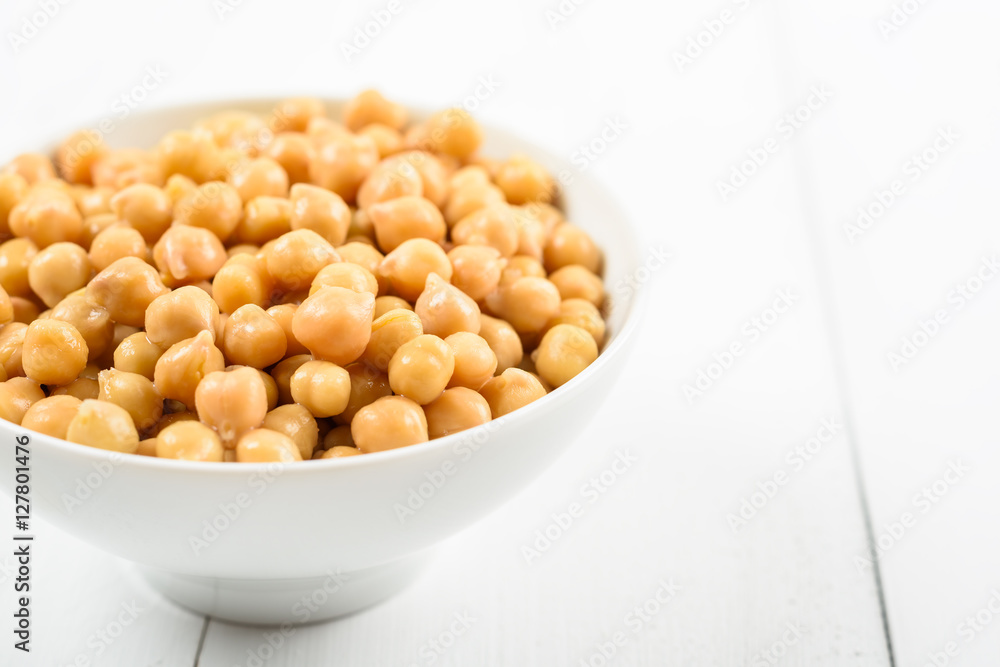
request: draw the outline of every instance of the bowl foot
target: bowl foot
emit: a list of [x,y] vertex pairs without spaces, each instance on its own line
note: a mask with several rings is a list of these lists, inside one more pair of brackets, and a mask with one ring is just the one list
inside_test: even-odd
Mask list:
[[137,565],[142,576],[159,592],[173,601],[196,612],[221,620],[253,625],[305,624],[328,620],[354,613],[388,598],[400,591],[417,578],[430,558],[431,552],[427,551],[392,562],[362,570],[346,571],[332,569],[323,576],[306,578],[257,580],[205,577],[179,574]]

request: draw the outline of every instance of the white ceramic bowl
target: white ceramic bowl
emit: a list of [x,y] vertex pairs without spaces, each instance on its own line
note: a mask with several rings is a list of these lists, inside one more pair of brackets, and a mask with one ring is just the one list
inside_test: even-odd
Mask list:
[[[638,323],[642,295],[617,283],[640,265],[640,249],[632,226],[601,185],[568,164],[503,131],[485,127],[484,154],[500,157],[521,151],[557,173],[571,174],[573,181],[562,185],[568,218],[589,232],[605,252],[605,279],[612,304],[608,340],[597,361],[570,382],[535,403],[480,428],[411,447],[345,459],[312,461],[283,467],[264,464],[201,464],[110,453],[30,432],[0,419],[0,434],[11,446],[0,460],[0,489],[12,496],[15,477],[13,443],[17,436],[30,436],[32,511],[75,537],[137,564],[154,587],[180,604],[213,617],[248,623],[312,622],[356,611],[398,591],[417,574],[430,549],[500,506],[541,474],[582,430],[615,383]],[[113,146],[150,146],[169,130],[189,126],[198,118],[229,107],[266,112],[279,100],[257,99],[198,104],[138,113],[119,123],[106,142]],[[61,136],[39,138],[38,148],[51,148]],[[339,114],[339,102],[330,101],[331,111]]]

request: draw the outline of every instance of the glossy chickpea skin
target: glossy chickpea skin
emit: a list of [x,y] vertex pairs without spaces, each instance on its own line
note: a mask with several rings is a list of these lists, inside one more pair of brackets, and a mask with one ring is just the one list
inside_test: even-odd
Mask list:
[[272,240],[291,230],[292,203],[287,199],[273,196],[257,196],[247,201],[244,210],[244,214],[235,232],[237,238],[243,243],[262,244]]
[[4,375],[10,378],[24,375],[23,362],[23,346],[26,335],[28,324],[15,321],[7,324],[0,328],[0,363],[4,370]]
[[487,401],[494,419],[503,416],[540,398],[546,394],[546,389],[539,379],[530,373],[517,368],[509,368],[499,375],[491,379],[480,388],[479,392]]
[[380,271],[388,280],[399,296],[414,302],[424,290],[428,276],[432,273],[436,273],[445,280],[450,280],[452,273],[451,264],[445,251],[436,243],[427,239],[416,238],[405,241],[387,255],[380,266]]
[[470,244],[495,247],[503,257],[513,257],[519,246],[519,240],[516,216],[507,204],[491,206],[474,211],[457,222],[452,229],[452,240],[458,246]]
[[382,372],[388,371],[390,361],[400,346],[424,333],[420,319],[415,312],[405,309],[394,309],[373,320],[371,337],[362,357],[364,361]]
[[213,297],[222,312],[232,314],[239,308],[249,304],[264,307],[268,304],[272,290],[272,284],[260,260],[251,256],[248,260],[242,259],[238,256],[229,259],[219,270],[213,278]]
[[314,279],[310,288],[309,295],[314,294],[322,288],[334,286],[349,289],[353,291],[370,293],[373,297],[377,296],[379,289],[377,280],[373,274],[362,266],[347,262],[340,262],[328,265],[319,271]]
[[145,377],[150,380],[154,380],[154,375],[156,363],[162,355],[164,350],[148,340],[144,331],[128,335],[117,347],[114,352],[114,368],[121,371],[136,373]]
[[163,397],[179,401],[190,408],[195,407],[195,391],[202,379],[210,373],[223,370],[225,366],[223,354],[213,343],[213,334],[203,331],[194,337],[171,346],[156,362],[154,370],[154,382]]
[[265,157],[258,157],[241,164],[229,174],[228,181],[236,190],[243,202],[248,202],[257,197],[265,196],[276,197],[287,197],[289,189],[289,180],[287,174],[281,165],[271,158]]
[[292,328],[295,313],[299,306],[295,304],[280,304],[268,308],[266,312],[283,330],[286,338],[286,347],[285,358],[297,355],[308,354],[308,350],[295,336]]
[[32,240],[25,238],[15,238],[0,244],[0,284],[11,297],[28,297],[31,293],[28,277],[28,269],[31,261],[38,252],[38,248]]
[[405,108],[384,98],[377,90],[366,90],[359,94],[344,105],[343,114],[344,124],[351,130],[356,132],[367,125],[374,123],[379,123],[397,130],[401,130],[408,120],[408,114]]
[[582,328],[568,324],[558,324],[549,329],[543,337],[537,349],[531,356],[540,377],[552,387],[559,387],[566,383],[595,361],[598,355],[598,347],[592,335]]
[[290,219],[290,229],[295,230],[305,229],[313,231],[333,245],[341,245],[345,241],[351,221],[351,210],[340,195],[317,186],[301,183],[292,187],[290,193],[291,210]]
[[244,434],[261,425],[268,411],[267,389],[260,375],[255,369],[243,366],[230,371],[217,371],[207,374],[197,387],[195,394],[195,407],[201,421],[215,430],[224,443],[234,443]]
[[487,423],[491,418],[490,407],[485,398],[474,390],[464,387],[456,387],[445,390],[435,401],[423,406],[428,426],[428,432],[430,439],[442,437]]
[[392,157],[381,160],[366,178],[360,187],[357,194],[357,204],[359,208],[367,209],[375,204],[407,196],[420,197],[423,193],[423,180],[415,167],[404,159]]
[[115,223],[99,231],[93,238],[89,247],[88,258],[95,271],[102,271],[120,258],[133,257],[144,260],[149,256],[150,251],[143,236],[136,230],[123,224]]
[[435,151],[461,159],[465,159],[472,155],[478,148],[482,141],[482,132],[478,124],[464,109],[452,108],[434,114],[428,119],[425,129],[425,139],[429,146]]
[[546,270],[551,273],[566,266],[573,265],[580,265],[596,275],[600,273],[602,258],[600,250],[588,234],[583,230],[569,223],[561,223],[553,231],[544,248],[544,262]]
[[567,265],[553,272],[548,278],[556,287],[562,299],[582,298],[590,302],[598,308],[602,305],[605,295],[603,284],[599,277],[581,265]]
[[588,331],[594,339],[598,346],[603,342],[606,330],[605,322],[596,306],[584,299],[574,298],[562,300],[558,313],[548,321],[542,332],[543,334],[550,328],[559,324],[567,324],[574,325]]
[[148,307],[145,316],[145,327],[147,339],[161,348],[166,349],[183,340],[193,337],[202,331],[207,331],[214,336],[220,312],[217,304],[212,297],[199,288],[192,286],[184,286],[153,299]]
[[475,301],[481,301],[499,286],[502,271],[506,263],[497,249],[487,245],[464,245],[454,247],[447,255],[453,269],[451,283]]
[[2,169],[2,173],[12,173],[23,177],[29,185],[39,182],[55,178],[56,172],[53,163],[48,157],[39,153],[24,153],[17,156],[7,165]]
[[76,243],[61,242],[52,244],[38,252],[32,259],[28,267],[28,281],[32,290],[47,306],[52,307],[72,292],[85,287],[92,274],[92,267],[86,251]]
[[247,433],[240,438],[236,447],[236,461],[242,463],[258,463],[262,462],[277,463],[289,463],[303,460],[298,448],[293,440],[285,434],[265,428],[259,428]]
[[85,295],[95,303],[105,308],[116,322],[132,326],[141,327],[144,323],[146,309],[154,299],[168,292],[159,275],[153,267],[138,258],[126,257],[114,262],[96,275],[87,286]]
[[306,363],[295,370],[290,380],[290,389],[293,401],[307,408],[313,416],[319,418],[330,417],[340,414],[346,409],[350,394],[350,374],[338,365],[325,361],[314,360]]
[[515,155],[500,165],[496,175],[496,183],[504,193],[507,201],[513,204],[522,204],[534,202],[543,202],[547,203],[552,200],[555,188],[554,178],[540,165],[524,155]]
[[310,458],[319,441],[319,431],[315,417],[305,406],[295,403],[278,406],[268,412],[263,421],[263,427],[286,435],[294,442],[302,458],[306,459]]
[[[340,287],[324,287],[304,300],[297,309],[292,320],[292,327],[295,338],[309,349],[316,358],[330,361],[342,366],[357,360],[364,351],[370,339],[374,307],[374,296],[368,292],[358,292]],[[331,331],[330,322],[336,322],[336,328]]]
[[319,458],[324,459],[333,459],[354,456],[362,454],[361,450],[351,446],[334,446],[327,449],[321,454]]
[[82,403],[81,399],[68,395],[46,397],[32,404],[25,413],[21,422],[22,427],[57,438],[65,439],[70,423],[77,413]]
[[83,219],[75,203],[69,195],[54,189],[46,189],[28,195],[10,211],[8,223],[11,230],[16,236],[31,239],[40,249],[57,242],[76,242],[83,234]]
[[140,431],[144,431],[155,425],[163,415],[163,398],[151,380],[139,374],[121,371],[114,369],[109,369],[100,372],[97,379],[99,387],[99,400],[110,402],[123,408],[128,412],[136,428]]
[[261,252],[264,257],[267,273],[282,290],[291,291],[308,289],[316,275],[323,267],[340,259],[332,244],[314,231],[307,229],[298,229],[285,234],[263,248]]
[[455,365],[454,352],[440,337],[425,334],[408,341],[400,346],[390,361],[388,372],[390,386],[394,392],[407,397],[422,405],[430,402],[437,398],[446,387],[451,378]]
[[409,239],[422,238],[438,243],[443,241],[448,230],[440,211],[433,203],[420,196],[402,196],[371,205],[366,211],[372,221],[379,246],[386,252],[390,252]]
[[9,216],[11,211],[26,195],[29,187],[27,181],[19,174],[12,172],[0,172],[0,238],[7,238],[11,233],[9,226]]
[[285,171],[291,184],[304,183],[309,181],[309,167],[313,150],[311,141],[306,135],[298,131],[292,132],[282,132],[276,135],[273,141],[263,149],[262,154],[275,160]]
[[116,193],[110,200],[111,211],[121,220],[140,233],[146,243],[153,245],[170,226],[173,219],[173,202],[166,191],[153,185],[140,183],[129,186]]
[[26,331],[23,345],[22,360],[23,367],[26,376],[42,384],[51,385],[63,385],[75,379],[87,364],[88,350],[82,335],[69,323],[48,319],[31,322]]
[[413,307],[410,303],[401,297],[385,295],[376,298],[375,303],[375,310],[374,315],[376,319],[393,310],[399,309],[412,311]]
[[561,300],[557,288],[545,278],[529,277],[521,277],[508,285],[502,286],[488,297],[486,302],[490,309],[508,322],[520,333],[534,333],[540,331],[550,319],[558,313]]
[[37,382],[24,377],[13,377],[0,384],[0,418],[15,424],[21,424],[25,415],[32,406],[45,398],[45,394]]
[[243,202],[238,191],[230,184],[217,181],[212,181],[198,186],[197,190],[185,197],[174,208],[174,224],[187,225],[208,230],[220,240],[226,240],[235,230],[242,216]]
[[265,311],[255,304],[247,304],[235,310],[225,323],[222,345],[222,349],[227,359],[233,363],[261,369],[276,363],[285,357],[287,349],[287,339],[283,328]]
[[378,149],[373,140],[368,136],[348,134],[325,138],[316,145],[310,159],[309,175],[311,183],[335,192],[348,202],[353,202],[360,185],[377,164],[379,159]]
[[139,436],[131,417],[127,411],[118,405],[105,401],[86,399],[79,407],[77,413],[70,422],[67,431],[66,440],[96,448],[124,453],[134,453],[138,450]]
[[49,315],[51,319],[63,321],[73,325],[82,336],[88,348],[88,361],[94,361],[106,352],[112,344],[114,336],[114,324],[108,311],[104,308],[92,302],[83,294],[77,294],[68,297],[59,302],[51,311]]
[[209,427],[197,421],[176,421],[160,431],[156,437],[155,444],[155,457],[189,461],[214,462],[222,462],[224,458],[224,448],[220,437]]
[[424,333],[431,334],[444,338],[454,333],[462,331],[478,333],[481,325],[480,319],[481,315],[479,307],[473,299],[435,273],[431,273],[427,279],[425,288],[414,305],[414,311],[421,321]]
[[446,337],[445,341],[451,349],[455,358],[455,368],[447,386],[450,388],[459,386],[477,390],[491,378],[497,370],[498,362],[496,355],[490,347],[486,340],[479,335],[468,332],[459,332]]
[[479,335],[485,340],[496,357],[497,363],[496,373],[501,373],[509,368],[518,366],[522,361],[524,354],[522,342],[519,336],[512,326],[504,320],[488,316],[482,315]]
[[360,409],[351,422],[351,435],[361,453],[368,453],[408,446],[425,442],[429,439],[427,421],[421,406],[408,398],[401,396],[385,396]]
[[227,259],[225,248],[219,237],[209,229],[186,225],[175,225],[166,231],[152,249],[153,260],[163,277],[164,281],[173,286],[191,283],[212,278],[225,263]]

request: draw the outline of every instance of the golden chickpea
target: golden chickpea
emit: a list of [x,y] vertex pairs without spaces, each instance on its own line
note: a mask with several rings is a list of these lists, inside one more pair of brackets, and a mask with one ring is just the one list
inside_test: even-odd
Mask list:
[[125,453],[134,453],[138,450],[139,436],[131,417],[127,411],[121,407],[105,401],[87,399],[82,402],[74,418],[70,421],[67,431],[66,440],[101,449]]
[[525,155],[514,155],[500,165],[496,175],[496,184],[503,191],[508,202],[512,204],[523,204],[533,202],[542,202],[547,203],[552,201],[555,191],[555,182],[551,175],[539,164]]
[[552,327],[559,324],[572,324],[589,332],[599,346],[602,343],[606,332],[606,325],[600,311],[590,302],[583,299],[574,298],[561,301],[559,312],[547,322],[542,334]]
[[340,262],[328,265],[319,271],[313,281],[309,291],[310,296],[325,287],[341,287],[358,292],[368,292],[374,297],[378,294],[379,288],[377,280],[371,272],[359,265],[346,262]]
[[567,265],[553,272],[548,278],[557,288],[563,300],[577,298],[582,298],[600,307],[604,300],[605,294],[603,284],[600,278],[581,265]]
[[493,418],[499,418],[544,396],[547,392],[539,379],[530,373],[517,368],[508,368],[499,375],[489,380],[479,391],[489,404]]
[[155,269],[140,259],[132,257],[118,259],[96,275],[87,286],[86,295],[90,300],[106,309],[114,321],[131,326],[141,327],[144,323],[146,309],[155,298],[169,291],[164,285]]
[[346,242],[347,240],[375,245],[375,234],[374,227],[369,216],[365,210],[360,208],[353,211],[351,223],[348,229]]
[[204,376],[195,392],[195,408],[201,422],[213,428],[228,447],[246,433],[262,424],[268,410],[267,388],[260,375],[255,369],[243,366],[230,371],[215,371]]
[[102,135],[92,130],[82,130],[72,134],[56,148],[55,163],[61,178],[70,183],[90,184],[92,180],[91,175],[91,167],[96,160],[103,156],[106,151]]
[[248,161],[229,174],[228,181],[236,190],[243,202],[248,202],[257,197],[267,196],[272,197],[287,197],[289,192],[289,182],[288,175],[279,163],[269,157],[259,157]]
[[260,261],[243,262],[237,257],[229,260],[217,272],[212,282],[214,298],[222,312],[231,314],[241,307],[250,304],[262,307],[266,306],[270,299],[272,288],[270,281],[264,274]]
[[323,267],[340,259],[331,243],[310,229],[299,229],[287,233],[263,247],[261,251],[265,259],[267,272],[273,279],[278,287],[286,291],[292,291],[308,289],[316,275]]
[[309,167],[313,150],[311,141],[306,135],[300,132],[283,132],[276,135],[273,141],[263,150],[262,154],[273,159],[285,170],[290,184],[307,183],[309,179]]
[[260,145],[262,137],[266,137],[268,131],[265,121],[258,115],[243,110],[224,110],[201,119],[195,124],[195,130],[206,132],[210,135],[218,146],[234,148],[243,153],[252,153],[256,146]]
[[218,306],[212,297],[196,286],[184,286],[156,298],[148,306],[145,317],[146,338],[164,350],[183,340],[193,337],[202,331],[208,331],[215,339],[215,330],[220,312]]
[[458,246],[470,244],[485,245],[496,248],[503,257],[512,257],[517,251],[519,242],[516,218],[511,208],[506,205],[496,205],[475,211],[460,220],[452,229],[452,240]]
[[135,454],[141,456],[156,457],[156,451],[157,441],[156,437],[148,437],[150,438],[140,439],[137,450],[136,450]]
[[80,400],[94,399],[95,401],[99,396],[99,384],[96,379],[82,378],[78,378],[65,385],[51,390],[50,395],[55,396],[65,395],[74,397]]
[[275,408],[268,412],[263,421],[263,427],[286,435],[294,442],[302,458],[306,459],[310,458],[318,443],[319,432],[316,420],[308,409],[302,405],[292,403]]
[[412,311],[404,309],[390,311],[373,321],[371,337],[362,357],[363,361],[382,372],[386,372],[389,367],[389,363],[396,351],[401,345],[423,334],[420,318]]
[[29,185],[55,178],[56,174],[53,163],[47,156],[37,153],[25,153],[17,156],[0,171],[0,173],[9,173],[21,176]]
[[72,196],[84,220],[85,226],[87,218],[95,215],[112,213],[110,201],[115,192],[109,188],[97,188],[85,186],[76,186],[72,192]]
[[47,189],[36,193],[30,193],[10,211],[8,222],[11,231],[17,236],[27,238],[34,242],[40,249],[54,243],[67,241],[74,242],[80,239],[83,232],[83,219],[72,198],[68,195],[52,189]]
[[28,268],[31,261],[38,252],[38,248],[32,240],[24,238],[15,238],[0,244],[0,284],[8,293],[12,297],[26,297],[30,295],[31,291],[28,278]]
[[429,118],[426,125],[426,139],[429,146],[432,150],[461,159],[465,159],[472,155],[478,148],[482,141],[482,132],[478,124],[464,109],[453,108],[436,113]]
[[461,190],[473,186],[483,186],[491,183],[491,174],[484,166],[477,164],[470,164],[461,167],[454,171],[448,179],[450,190]]
[[347,102],[343,109],[343,122],[351,130],[355,132],[372,123],[379,123],[397,130],[401,129],[407,124],[408,114],[405,108],[384,98],[377,90],[365,90]]
[[208,230],[220,240],[227,240],[237,227],[243,212],[243,201],[235,188],[227,183],[216,181],[210,181],[199,186],[195,192],[181,200],[174,208],[174,223]]
[[32,404],[25,413],[21,422],[22,427],[57,438],[65,439],[70,423],[77,413],[82,401],[76,397],[65,395],[44,398]]
[[557,288],[545,278],[529,277],[521,277],[508,285],[504,285],[487,297],[486,303],[491,310],[510,323],[519,334],[535,333],[541,330],[549,320],[558,313],[561,300]]
[[517,255],[525,255],[537,260],[542,260],[547,236],[546,228],[543,222],[533,214],[533,208],[537,205],[531,204],[520,207],[512,207],[515,217],[518,233],[518,244]]
[[39,317],[42,311],[41,306],[35,301],[30,298],[11,296],[10,299],[13,312],[13,321],[27,324]]
[[342,366],[358,359],[364,351],[370,339],[374,307],[374,296],[367,292],[358,292],[340,287],[324,287],[304,300],[294,314],[292,325],[295,338],[308,348],[316,358],[329,361]]
[[287,341],[283,328],[260,307],[253,304],[247,304],[235,310],[226,322],[222,343],[222,349],[227,359],[233,363],[260,369],[276,363],[285,357],[287,349]]
[[351,422],[351,432],[354,441],[361,452],[368,453],[398,448],[426,442],[428,438],[428,426],[422,407],[415,402],[402,396],[385,396],[360,409]]
[[347,407],[341,414],[333,418],[334,423],[342,425],[349,425],[360,409],[382,397],[391,395],[392,391],[386,374],[372,368],[363,362],[358,362],[345,367],[351,377],[351,393]]
[[138,430],[143,431],[155,425],[163,415],[163,398],[151,380],[139,374],[110,369],[100,372],[97,379],[99,387],[99,400],[110,402],[123,408],[128,412]]
[[558,324],[549,329],[542,338],[538,348],[531,356],[540,377],[552,387],[559,387],[566,383],[595,361],[598,355],[598,349],[592,335],[584,329],[570,324]]
[[352,446],[333,446],[322,453],[319,458],[324,459],[332,459],[353,456],[362,454],[362,451]]
[[308,127],[309,121],[313,118],[323,118],[326,114],[325,104],[319,99],[307,97],[297,97],[284,100],[274,109],[269,126],[275,131],[291,131],[302,132]]
[[480,326],[480,309],[474,300],[457,288],[450,284],[435,273],[430,273],[427,279],[425,288],[414,305],[414,311],[421,321],[424,333],[431,334],[443,338],[460,331],[478,333]]
[[294,403],[291,392],[291,379],[295,371],[304,364],[312,360],[312,356],[308,354],[299,354],[301,355],[290,356],[280,362],[273,367],[271,371],[271,375],[275,382],[277,389],[279,398],[278,400],[279,404],[287,404]]
[[88,350],[82,335],[71,324],[57,320],[47,319],[33,321],[27,328],[23,344],[22,363],[25,375],[41,384],[52,385],[60,385],[68,383],[77,377],[87,364]]
[[90,263],[96,271],[102,271],[114,262],[124,257],[134,257],[145,261],[150,251],[142,235],[136,230],[123,224],[115,223],[99,231],[91,240],[88,258]]
[[547,274],[543,266],[539,260],[533,257],[519,254],[509,259],[500,276],[500,286],[505,286],[511,284],[522,277],[529,277],[546,278]]
[[115,327],[109,312],[104,308],[92,302],[84,295],[74,295],[64,299],[53,308],[49,316],[52,319],[66,322],[74,326],[84,339],[88,350],[88,360],[93,361],[97,359],[109,349],[113,340]]
[[241,255],[248,255],[252,257],[256,257],[260,250],[259,246],[253,244],[241,243],[240,244],[234,245],[227,248],[227,258],[231,260],[234,256]]
[[521,340],[514,328],[507,321],[482,314],[479,335],[485,340],[497,358],[497,367],[495,372],[501,373],[509,368],[518,366],[523,358],[523,348]]
[[420,196],[403,196],[371,205],[367,210],[374,227],[379,246],[389,253],[409,239],[423,238],[438,243],[444,240],[447,228],[441,213],[434,204]]
[[164,193],[168,196],[172,207],[176,206],[185,197],[191,195],[196,192],[198,185],[195,181],[181,174],[173,174],[167,180],[163,188]]
[[303,460],[298,448],[293,440],[283,433],[264,428],[260,428],[249,432],[242,436],[238,442],[236,449],[236,461],[242,463],[255,463],[266,462],[289,463]]
[[9,227],[9,216],[11,211],[27,194],[29,186],[26,180],[19,173],[0,171],[0,238],[6,238],[12,234]]
[[380,271],[388,280],[399,295],[408,300],[415,301],[424,290],[428,276],[435,272],[445,280],[450,280],[452,273],[451,264],[447,255],[440,245],[428,239],[416,238],[407,240],[387,254],[380,267]]
[[195,282],[212,278],[228,259],[223,244],[213,232],[207,229],[186,225],[175,225],[168,229],[154,246],[152,252],[154,262],[166,281],[173,285]]
[[349,425],[343,425],[331,429],[323,438],[323,449],[330,450],[336,447],[354,449],[357,453],[361,453],[356,448]]
[[484,424],[491,420],[490,407],[485,398],[474,390],[464,387],[447,388],[436,400],[424,406],[430,439],[442,437]]
[[92,274],[92,267],[86,251],[75,243],[59,242],[42,249],[32,259],[28,268],[28,279],[30,288],[48,307],[53,307],[70,293],[85,287]]
[[0,384],[0,418],[15,424],[21,424],[24,417],[31,407],[45,398],[45,394],[37,382],[24,377],[13,377]]
[[170,226],[173,219],[173,202],[168,194],[162,189],[149,184],[134,184],[120,191],[111,198],[111,209],[115,215],[141,234],[146,243],[154,244]]
[[544,248],[544,262],[546,270],[551,273],[563,267],[576,264],[580,265],[596,275],[600,273],[602,258],[600,250],[588,234],[578,227],[569,223],[561,223],[553,230]]
[[349,373],[339,366],[330,362],[316,360],[305,363],[294,372],[290,381],[290,389],[293,401],[305,407],[317,418],[331,417],[340,414],[347,406],[351,385]]
[[448,336],[445,341],[452,350],[455,360],[455,368],[447,387],[466,387],[476,391],[495,374],[498,364],[497,357],[485,339],[476,334],[468,332],[459,332]]
[[286,338],[286,349],[285,356],[287,357],[304,354],[308,354],[308,349],[300,342],[295,338],[292,326],[294,315],[298,308],[297,304],[280,304],[267,309],[267,313],[282,329]]
[[262,244],[277,238],[291,230],[292,203],[285,198],[270,196],[259,196],[247,201],[243,217],[236,229],[235,235],[242,243]]
[[422,181],[422,195],[436,206],[441,209],[449,196],[450,188],[448,172],[440,159],[431,153],[419,150],[411,150],[397,155],[395,158],[408,164],[415,168]]
[[453,269],[451,283],[475,301],[480,301],[497,288],[501,278],[501,273],[506,263],[498,249],[485,245],[461,245],[453,248],[447,255]]
[[0,326],[7,324],[14,320],[14,306],[11,298],[4,289],[0,286]]
[[377,146],[369,136],[348,135],[325,138],[317,144],[311,157],[309,173],[311,183],[335,192],[348,202],[353,202],[359,187],[378,162],[379,156]]
[[351,210],[339,194],[312,185],[302,183],[292,186],[290,197],[292,209],[290,220],[291,230],[311,230],[333,245],[344,244],[351,221]]
[[91,168],[91,172],[94,185],[98,187],[106,187],[117,191],[135,183],[150,183],[158,186],[163,184],[164,176],[157,155],[138,149],[122,149],[108,152],[95,161]]
[[423,182],[419,173],[414,166],[404,159],[396,157],[391,157],[383,160],[375,167],[360,186],[357,195],[357,203],[359,208],[367,209],[374,204],[387,201],[406,196],[419,197],[423,194]]
[[388,375],[391,388],[395,393],[408,397],[422,405],[431,402],[441,394],[450,380],[455,367],[455,359],[451,347],[437,336],[424,334],[408,341],[399,346],[389,363]]
[[139,374],[153,381],[156,363],[163,353],[163,349],[149,341],[144,332],[138,332],[127,337],[118,345],[114,352],[114,368],[121,371]]
[[203,132],[192,132],[184,130],[178,130],[169,133],[162,139],[156,149],[159,164],[164,177],[178,175],[191,179],[195,184],[210,181],[223,170],[223,158],[221,152],[209,133]]
[[385,158],[400,151],[404,148],[404,142],[402,134],[398,131],[386,125],[379,123],[371,123],[360,130],[357,134],[369,137],[376,145],[380,158]]
[[488,181],[484,183],[471,183],[459,188],[454,186],[449,195],[443,211],[446,222],[451,227],[475,212],[487,208],[492,208],[505,205],[504,193],[497,187]]
[[15,321],[7,324],[0,328],[0,363],[4,370],[4,374],[9,378],[26,375],[23,368],[23,345],[27,330],[28,324]]
[[191,410],[195,405],[195,391],[202,379],[210,373],[223,370],[225,366],[223,354],[214,344],[213,335],[207,331],[202,331],[194,337],[173,345],[157,360],[154,370],[154,384],[164,398],[173,399],[181,402]]
[[367,270],[371,275],[375,277],[379,293],[384,293],[388,288],[388,282],[380,275],[379,268],[384,256],[379,250],[369,243],[354,241],[340,246],[336,249],[343,262],[359,265]]
[[376,320],[391,311],[399,309],[413,311],[413,306],[406,300],[396,296],[378,296],[375,301],[375,307],[374,316]]
[[219,437],[212,429],[197,421],[179,421],[169,425],[160,431],[155,440],[155,457],[189,461],[220,462],[224,460],[224,448]]

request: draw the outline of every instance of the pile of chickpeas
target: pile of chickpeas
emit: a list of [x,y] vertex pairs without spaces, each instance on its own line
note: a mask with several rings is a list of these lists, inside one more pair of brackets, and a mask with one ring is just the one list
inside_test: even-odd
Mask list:
[[75,132],[53,154],[23,153],[0,170],[0,416],[27,429],[101,449],[189,461],[282,462],[343,457],[413,445],[486,423],[527,405],[570,380],[595,360],[605,336],[601,252],[587,233],[563,218],[553,177],[526,155],[497,160],[480,155],[481,129],[465,110],[449,109],[412,124],[405,108],[369,90],[346,103],[338,122],[316,98],[284,100],[270,114],[224,111],[164,136],[153,149],[111,149],[92,131]]

